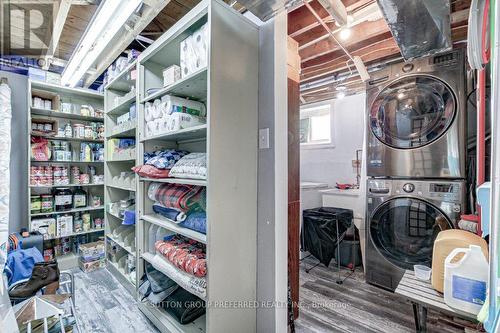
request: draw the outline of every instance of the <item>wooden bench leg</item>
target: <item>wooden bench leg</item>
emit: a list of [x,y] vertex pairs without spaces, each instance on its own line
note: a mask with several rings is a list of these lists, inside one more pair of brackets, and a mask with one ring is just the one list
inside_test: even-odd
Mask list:
[[412,303],[414,315],[415,324],[415,328],[417,333],[426,333],[427,331],[426,327],[427,315],[427,308],[417,303]]

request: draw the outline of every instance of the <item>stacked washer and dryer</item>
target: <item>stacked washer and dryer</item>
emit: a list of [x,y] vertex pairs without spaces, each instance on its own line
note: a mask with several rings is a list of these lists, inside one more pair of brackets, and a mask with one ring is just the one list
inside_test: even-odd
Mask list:
[[367,282],[394,291],[407,268],[411,270],[415,264],[431,265],[433,244],[439,231],[455,227],[465,206],[466,176],[466,152],[465,61],[462,49],[410,62],[394,64],[373,74],[367,86],[368,133],[367,138],[367,188],[366,265],[365,270]]

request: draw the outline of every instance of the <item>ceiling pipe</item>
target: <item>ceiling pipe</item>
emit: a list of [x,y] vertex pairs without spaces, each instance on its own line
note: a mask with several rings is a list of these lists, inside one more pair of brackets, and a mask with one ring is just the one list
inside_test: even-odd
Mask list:
[[358,73],[362,73],[361,78],[363,82],[369,79],[369,76],[365,66],[361,58],[357,57],[353,57],[349,52],[338,40],[335,36],[333,32],[310,5],[306,0],[304,4],[313,15],[316,19],[323,27],[328,33],[329,35],[334,41],[342,50],[349,58],[354,64],[358,72]]
[[[343,71],[345,72],[338,73],[322,79],[301,84],[300,87],[300,92],[305,91],[340,82],[346,79],[351,76],[358,75],[358,71]],[[369,66],[367,68],[368,73],[375,72],[390,64],[402,61],[402,57],[396,57],[396,58],[376,63]]]

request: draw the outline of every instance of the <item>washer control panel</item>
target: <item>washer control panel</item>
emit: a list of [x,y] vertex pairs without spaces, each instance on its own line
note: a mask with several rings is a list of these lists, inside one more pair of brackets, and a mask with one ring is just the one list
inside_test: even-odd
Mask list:
[[464,186],[462,182],[431,180],[427,181],[413,180],[393,180],[392,193],[398,195],[410,194],[425,197],[432,200],[439,200],[449,202],[461,202],[463,187]]

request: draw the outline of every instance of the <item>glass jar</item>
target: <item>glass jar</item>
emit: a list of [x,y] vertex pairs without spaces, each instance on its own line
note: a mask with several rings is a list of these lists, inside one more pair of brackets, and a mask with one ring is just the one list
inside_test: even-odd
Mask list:
[[72,191],[68,188],[59,188],[54,191],[54,197],[55,207],[56,211],[61,211],[68,210],[72,209],[73,205],[73,198]]
[[41,195],[41,212],[44,213],[49,213],[53,211],[53,209],[54,199],[52,195],[48,194],[43,194],[45,195]]
[[73,194],[73,198],[74,208],[80,208],[87,207],[87,194],[81,187],[77,187],[79,188],[76,188]]
[[31,196],[30,205],[30,209],[32,214],[40,213],[41,209],[41,196],[39,195],[33,195]]

